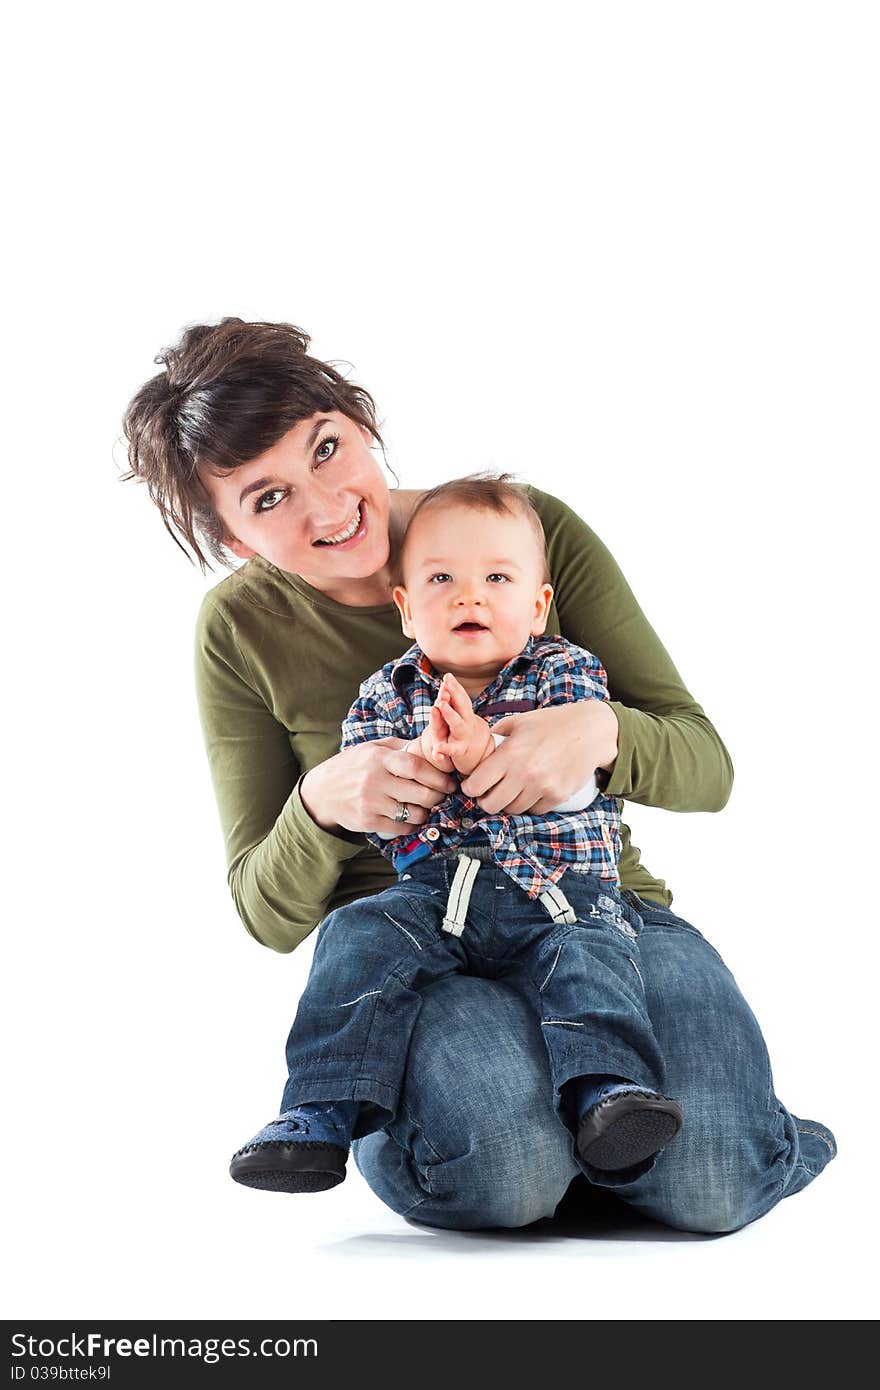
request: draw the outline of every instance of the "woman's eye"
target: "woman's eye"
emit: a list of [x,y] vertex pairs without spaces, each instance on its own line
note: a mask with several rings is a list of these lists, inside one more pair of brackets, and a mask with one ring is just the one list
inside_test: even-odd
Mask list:
[[[336,451],[339,441],[339,434],[329,435],[322,439],[315,451],[315,460],[322,463],[329,460]],[[331,448],[329,452],[323,452],[327,447]]]
[[261,513],[273,510],[278,504],[278,502],[273,502],[269,505],[264,505],[268,499],[275,497],[284,497],[284,489],[273,489],[260,495],[255,504],[254,509],[255,513]]

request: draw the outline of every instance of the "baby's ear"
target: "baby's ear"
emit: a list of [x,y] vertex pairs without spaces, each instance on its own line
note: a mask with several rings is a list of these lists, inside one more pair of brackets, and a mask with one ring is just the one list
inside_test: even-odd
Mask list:
[[543,634],[546,628],[551,603],[553,598],[554,591],[549,582],[541,585],[536,595],[531,632],[531,636],[539,636]]
[[415,633],[412,621],[412,614],[406,589],[402,586],[396,585],[392,590],[392,598],[400,613],[403,634],[414,639]]

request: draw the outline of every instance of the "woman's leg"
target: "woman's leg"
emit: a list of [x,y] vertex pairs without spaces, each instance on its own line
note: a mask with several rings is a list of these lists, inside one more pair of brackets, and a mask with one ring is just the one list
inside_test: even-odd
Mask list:
[[[458,975],[426,990],[412,1042],[402,1107],[394,1124],[354,1143],[356,1164],[378,1196],[397,1212],[430,1225],[452,1228],[523,1225],[552,1214],[573,1177],[588,1191],[593,1190],[575,1165],[572,1140],[553,1110],[545,1050],[533,1010],[503,983]],[[685,1126],[647,1174],[632,1182],[603,1186],[644,1214],[681,1230],[718,1233],[738,1229],[807,1185],[837,1152],[833,1136],[823,1125],[791,1116],[775,1097],[766,1048],[757,1023],[721,958],[693,927],[671,913],[636,898],[634,905],[645,923],[640,940],[649,1012],[666,1061],[668,1090],[683,1103]]]
[[376,1194],[394,1211],[428,1225],[454,1229],[522,1226],[552,1214],[578,1170],[573,1155],[573,1141],[554,1111],[546,1052],[535,1010],[501,981],[457,975],[426,988],[410,1048],[402,1105],[394,1123],[353,1143],[355,1163]]
[[669,1091],[682,1101],[685,1126],[647,1174],[630,1183],[614,1185],[614,1193],[645,1214],[679,1229],[709,1232],[733,1231],[769,1211],[780,1199],[802,1190],[837,1152],[834,1137],[825,1126],[793,1117],[774,1095],[769,1056],[758,1024],[721,957],[690,923],[633,895],[630,899],[644,921],[640,942],[649,1012],[665,1059]]

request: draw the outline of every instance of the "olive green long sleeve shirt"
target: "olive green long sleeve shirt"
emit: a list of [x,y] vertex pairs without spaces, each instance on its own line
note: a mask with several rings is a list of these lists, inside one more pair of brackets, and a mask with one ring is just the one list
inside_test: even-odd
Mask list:
[[[331,909],[386,888],[395,876],[391,866],[361,833],[324,831],[309,816],[298,791],[302,775],[339,751],[342,723],[363,679],[408,648],[394,603],[359,608],[341,604],[257,556],[216,585],[203,599],[196,628],[196,686],[201,721],[226,847],[229,883],[238,913],[249,932],[260,942],[282,952],[293,950]],[[572,510],[550,494],[528,489],[545,529],[554,595],[546,628],[595,653],[603,664],[619,729],[617,759],[605,794],[643,804],[675,811],[718,811],[727,803],[733,780],[732,762],[715,728],[688,691],[606,546]],[[648,872],[625,824],[621,825],[620,885],[668,907],[673,897],[665,882]]]

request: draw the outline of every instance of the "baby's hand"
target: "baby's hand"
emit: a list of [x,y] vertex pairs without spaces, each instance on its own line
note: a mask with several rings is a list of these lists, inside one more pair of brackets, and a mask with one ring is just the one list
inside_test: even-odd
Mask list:
[[449,727],[436,703],[430,711],[429,723],[416,742],[419,751],[424,758],[439,770],[448,774],[454,773],[456,769],[451,757],[447,753],[440,751],[440,746],[446,743],[450,735]]
[[495,747],[488,723],[473,711],[470,697],[453,674],[447,672],[443,678],[438,696],[432,714],[439,709],[440,715],[448,730],[448,736],[436,743],[438,753],[449,756],[457,771],[463,776],[468,776]]

